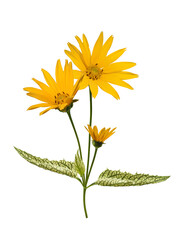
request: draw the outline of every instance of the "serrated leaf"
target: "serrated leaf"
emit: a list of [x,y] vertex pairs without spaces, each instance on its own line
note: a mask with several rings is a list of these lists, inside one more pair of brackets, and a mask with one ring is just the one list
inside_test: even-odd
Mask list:
[[75,160],[74,164],[75,162],[75,167],[76,171],[81,175],[79,176],[83,176],[83,175],[85,172],[85,166],[83,161],[79,154],[79,152],[78,150],[75,156]]
[[61,174],[66,175],[73,178],[77,178],[77,172],[76,172],[74,163],[72,162],[67,161],[63,160],[58,161],[52,160],[51,161],[46,158],[42,158],[34,156],[26,152],[21,150],[22,149],[15,148],[16,150],[20,155],[22,157],[28,161],[29,162],[37,166],[46,170],[48,170]]
[[113,171],[108,169],[103,172],[100,175],[98,179],[95,184],[103,186],[116,186],[114,187],[123,186],[137,186],[149,184],[158,183],[166,180],[171,176],[161,176],[145,174],[137,174],[139,173],[133,174],[125,172],[121,172],[120,170],[116,171]]

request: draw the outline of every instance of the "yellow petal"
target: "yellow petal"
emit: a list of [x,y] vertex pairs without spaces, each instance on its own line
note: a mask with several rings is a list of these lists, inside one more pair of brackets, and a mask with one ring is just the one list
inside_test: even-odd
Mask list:
[[99,59],[102,47],[103,41],[103,32],[101,32],[94,46],[91,59],[91,63],[92,65],[97,63],[98,59]]
[[96,81],[90,81],[89,84],[90,88],[93,98],[97,98],[96,97],[98,93],[98,87],[96,83],[94,82]]
[[103,143],[109,136],[109,134],[110,128],[108,128],[105,133],[103,137]]
[[75,36],[76,39],[82,52],[82,54],[84,61],[86,65],[86,67],[91,64],[90,63],[89,53],[81,40],[78,36]]
[[45,79],[47,83],[52,89],[54,92],[55,93],[59,92],[58,91],[57,86],[55,81],[52,77],[46,70],[42,69],[43,74]]
[[81,63],[82,61],[85,66],[86,64],[86,62],[85,62],[82,54],[75,46],[70,43],[68,43],[68,46],[71,51],[71,52],[74,56],[74,57],[80,61]]
[[73,62],[80,70],[85,71],[86,69],[86,68],[82,61],[80,61],[69,51],[65,50],[65,53]]
[[32,97],[44,102],[53,103],[52,99],[51,99],[47,96],[33,93],[29,92],[31,93],[27,93],[28,96]]
[[89,78],[85,76],[84,77],[81,83],[80,84],[79,89],[81,90],[85,88],[89,85]]
[[102,131],[100,135],[100,141],[103,142],[104,142],[104,136],[106,135],[107,131],[108,130],[104,128],[104,131],[102,128]]
[[102,81],[111,83],[112,84],[113,84],[127,88],[133,90],[133,87],[131,86],[127,83],[120,79],[118,75],[114,74],[104,74],[101,78]]
[[42,115],[52,109],[54,109],[58,107],[56,106],[52,106],[46,109],[41,112],[40,111],[40,115]]
[[99,87],[104,91],[110,94],[117,99],[121,99],[120,98],[117,92],[111,85],[104,81],[98,80],[96,81]]
[[52,89],[42,82],[39,81],[34,78],[32,78],[33,81],[37,83],[42,90],[47,94],[51,96],[55,94],[54,93]]
[[109,55],[103,60],[102,61],[100,67],[104,67],[104,68],[108,66],[110,64],[118,59],[126,50],[125,48],[123,49],[121,49],[114,52]]
[[113,36],[110,36],[107,40],[102,47],[101,53],[100,54],[99,61],[98,61],[101,66],[102,64],[101,65],[102,59],[103,61],[106,56],[112,44],[113,40]]
[[101,128],[101,131],[99,133],[99,138],[100,140],[103,139],[104,134],[106,130],[104,127],[102,130]]
[[88,41],[84,33],[83,36],[83,42],[84,46],[86,49],[87,54],[89,61],[89,65],[91,62],[91,51],[90,50]]
[[115,62],[117,63],[113,63],[104,68],[103,69],[104,73],[108,73],[119,72],[123,70],[125,70],[133,67],[137,64],[136,63],[130,62]]
[[84,75],[82,75],[76,82],[73,88],[73,91],[71,95],[73,98],[75,96],[80,87],[81,82],[83,81]]
[[69,62],[69,77],[68,86],[70,94],[73,92],[74,80],[73,72],[72,67],[72,62]]
[[70,94],[72,93],[73,89],[74,81],[72,71],[72,63],[69,64],[67,60],[66,59],[64,71],[65,79],[65,87],[64,92]]
[[63,89],[65,88],[65,83],[64,74],[60,60],[57,60],[55,75],[56,75],[56,80],[58,89],[60,92],[64,90]]
[[31,92],[39,94],[43,94],[45,93],[41,90],[33,87],[26,87],[22,89],[29,92]]
[[93,129],[93,131],[95,139],[94,140],[98,141],[99,137],[98,139],[98,131],[97,126],[94,126]]
[[77,70],[73,70],[73,73],[74,79],[78,79],[82,76],[82,72]]
[[52,106],[50,104],[46,103],[39,103],[41,104],[36,104],[29,107],[27,110],[31,110],[41,107],[47,107]]

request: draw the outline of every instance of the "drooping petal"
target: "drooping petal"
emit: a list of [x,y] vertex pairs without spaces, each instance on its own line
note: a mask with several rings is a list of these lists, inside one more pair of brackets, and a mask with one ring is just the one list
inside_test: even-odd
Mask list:
[[117,99],[121,99],[120,98],[117,92],[111,85],[106,82],[101,80],[98,80],[96,81],[99,87],[104,91],[110,94]]
[[115,62],[117,63],[113,63],[109,65],[108,66],[103,68],[104,73],[109,73],[120,72],[120,71],[128,69],[133,67],[137,64],[136,63],[130,62]]
[[55,106],[52,106],[48,108],[47,108],[41,112],[40,113],[39,115],[42,115],[52,109],[54,109],[58,107],[54,105]]
[[96,97],[98,93],[98,85],[94,82],[96,81],[90,81],[89,84],[90,88],[93,98],[97,98]]

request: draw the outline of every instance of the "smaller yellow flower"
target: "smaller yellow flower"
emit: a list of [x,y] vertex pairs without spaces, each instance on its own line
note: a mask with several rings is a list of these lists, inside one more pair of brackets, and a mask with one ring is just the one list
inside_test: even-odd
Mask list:
[[36,82],[40,88],[41,89],[31,87],[27,87],[23,90],[28,91],[27,95],[35,98],[43,102],[43,103],[36,104],[29,107],[27,110],[30,110],[35,109],[41,107],[47,107],[44,111],[40,112],[40,116],[41,115],[52,109],[58,109],[63,112],[67,112],[72,106],[74,104],[72,103],[78,101],[74,99],[74,97],[79,89],[79,84],[82,80],[83,76],[74,84],[74,80],[72,66],[72,62],[68,63],[66,59],[64,70],[62,68],[60,60],[58,60],[56,66],[56,82],[52,77],[46,70],[42,69],[43,74],[46,81],[47,85],[33,78],[32,80]]
[[113,128],[111,131],[111,128],[106,129],[106,128],[101,129],[98,134],[98,130],[97,126],[95,126],[92,128],[89,124],[87,129],[87,127],[85,127],[87,131],[88,131],[91,136],[93,140],[92,142],[93,144],[96,148],[101,147],[105,140],[106,140],[115,133],[116,132],[114,132],[116,128]]

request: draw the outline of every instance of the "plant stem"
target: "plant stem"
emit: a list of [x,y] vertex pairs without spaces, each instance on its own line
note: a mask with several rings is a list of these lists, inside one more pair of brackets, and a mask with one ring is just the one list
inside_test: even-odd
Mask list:
[[96,156],[98,148],[95,148],[93,159],[91,164],[89,172],[86,179],[86,184],[87,184],[91,171],[94,164],[94,163]]
[[88,218],[88,216],[86,206],[86,187],[84,187],[83,190],[83,203],[85,215],[86,218]]
[[74,131],[78,144],[81,158],[82,158],[82,154],[81,147],[78,135],[73,121],[71,115],[70,111],[71,110],[67,111],[68,116],[72,125]]
[[[90,153],[91,139],[91,137],[89,133],[88,146],[88,153],[87,162],[86,175],[86,179],[87,179],[89,167]],[[89,86],[89,92],[90,106],[90,115],[89,124],[91,127],[92,123],[92,94]],[[87,185],[87,182],[86,183]]]
[[95,185],[95,183],[92,184],[87,187],[88,180],[91,172],[92,168],[93,167],[97,152],[98,148],[95,148],[95,150],[92,162],[90,168],[89,173],[87,173],[85,183],[84,181],[83,196],[83,200],[84,210],[86,218],[88,218],[86,206],[86,200],[85,202],[86,193],[86,189],[91,186]]

